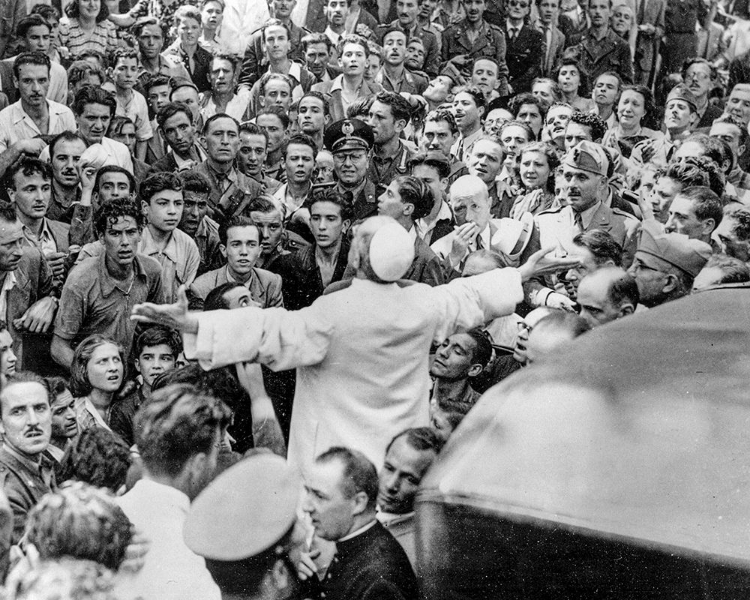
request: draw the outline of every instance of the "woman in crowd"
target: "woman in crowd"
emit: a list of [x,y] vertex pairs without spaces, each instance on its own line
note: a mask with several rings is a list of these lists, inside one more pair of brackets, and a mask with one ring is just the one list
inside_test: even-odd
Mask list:
[[654,110],[653,96],[647,87],[639,85],[623,87],[616,110],[618,120],[617,125],[606,133],[602,141],[603,145],[619,150],[625,158],[629,158],[635,145],[639,142],[646,139],[662,137],[661,133],[645,127],[643,123]]
[[555,200],[555,180],[554,173],[560,163],[556,150],[552,145],[546,142],[536,142],[523,147],[520,153],[519,173],[524,189],[523,195],[517,198],[511,211],[511,218],[519,218],[525,212],[529,212],[535,215],[552,207]]
[[87,50],[94,50],[106,57],[119,45],[116,26],[108,20],[109,12],[106,5],[100,0],[74,0],[66,7],[65,11],[69,18],[69,23],[61,22],[59,32],[60,46],[66,49],[72,59],[76,59],[81,53]]
[[554,77],[560,87],[564,101],[571,105],[574,109],[583,112],[588,112],[596,107],[593,101],[589,98],[588,77],[586,73],[582,68],[577,60],[573,58],[563,58],[556,69]]
[[110,413],[117,392],[123,383],[124,370],[123,350],[112,340],[102,335],[94,334],[82,341],[75,351],[71,368],[71,390],[76,399],[76,411],[81,430],[96,427],[109,428]]
[[513,115],[514,119],[526,123],[532,130],[536,140],[539,140],[545,119],[547,103],[531,93],[523,93],[512,98],[509,103],[509,107],[510,111]]

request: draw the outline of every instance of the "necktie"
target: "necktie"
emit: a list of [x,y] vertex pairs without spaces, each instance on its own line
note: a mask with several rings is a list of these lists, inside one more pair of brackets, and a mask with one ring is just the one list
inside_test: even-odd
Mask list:
[[517,31],[515,27],[511,27],[509,31],[510,42],[515,40]]
[[579,232],[584,232],[584,227],[581,214],[579,212],[575,212],[574,215],[574,220]]
[[483,249],[483,245],[481,236],[479,235],[476,236],[475,241],[476,249],[479,250]]

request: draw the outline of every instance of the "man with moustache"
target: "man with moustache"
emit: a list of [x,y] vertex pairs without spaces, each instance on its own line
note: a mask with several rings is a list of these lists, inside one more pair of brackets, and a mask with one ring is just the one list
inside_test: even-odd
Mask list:
[[20,100],[0,111],[0,175],[24,153],[38,155],[46,145],[41,137],[58,134],[67,130],[71,131],[76,129],[75,117],[67,106],[48,100],[46,96],[49,87],[50,59],[42,52],[21,53],[13,62],[13,81],[19,92]]
[[71,224],[80,201],[81,195],[80,179],[77,167],[81,156],[86,149],[86,144],[82,138],[72,131],[66,131],[53,138],[49,145],[50,161],[52,169],[52,182],[50,203],[46,216],[51,219]]
[[13,543],[18,543],[23,536],[28,513],[46,493],[53,491],[56,487],[54,473],[49,463],[43,462],[43,454],[49,444],[51,433],[50,393],[48,385],[42,377],[31,372],[18,372],[4,387],[0,395],[0,431],[4,439],[0,451],[0,484],[8,498],[13,514]]
[[425,51],[424,70],[428,76],[433,77],[437,75],[440,62],[440,45],[437,38],[433,32],[421,26],[418,21],[420,6],[419,0],[396,0],[397,20],[389,24],[379,27],[376,33],[382,46],[386,33],[395,28],[399,29],[404,32],[408,41],[413,38],[418,38],[422,41]]

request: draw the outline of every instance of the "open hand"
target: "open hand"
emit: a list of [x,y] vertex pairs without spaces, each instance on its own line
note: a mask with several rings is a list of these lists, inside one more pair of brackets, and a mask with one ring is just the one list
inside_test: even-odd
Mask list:
[[522,281],[527,281],[533,277],[553,274],[557,272],[567,270],[575,266],[579,265],[580,261],[576,258],[547,256],[558,249],[554,246],[542,249],[536,252],[522,265],[517,269],[521,273]]
[[184,333],[198,333],[198,320],[196,315],[188,311],[188,302],[185,287],[180,285],[177,295],[177,301],[172,304],[162,304],[144,303],[136,305],[132,310],[131,320],[143,323],[159,324]]

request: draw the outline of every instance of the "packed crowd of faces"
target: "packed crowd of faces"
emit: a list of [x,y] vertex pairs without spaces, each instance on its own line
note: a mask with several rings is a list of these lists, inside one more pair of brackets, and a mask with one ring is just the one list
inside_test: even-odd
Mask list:
[[[147,303],[203,312],[247,308],[300,310],[370,274],[356,255],[356,233],[370,217],[386,216],[403,227],[414,242],[414,258],[398,284],[438,286],[499,269],[536,265],[542,252],[568,264],[554,272],[538,271],[523,280],[523,299],[511,313],[433,342],[429,364],[429,423],[406,423],[381,456],[370,502],[383,516],[412,515],[419,482],[452,433],[487,389],[593,329],[708,289],[750,282],[750,57],[738,52],[734,24],[744,18],[714,0],[510,0],[504,3],[487,0],[269,0],[267,7],[233,0],[171,1],[63,0],[62,6],[27,1],[0,14],[12,27],[0,30],[0,197],[0,432],[0,478],[5,489],[2,569],[10,598],[47,598],[61,580],[70,598],[111,597],[149,564],[150,541],[113,498],[133,489],[144,473],[160,476],[193,500],[218,473],[263,448],[285,457],[294,407],[295,372],[246,364],[204,372],[177,329],[130,319],[135,306]],[[290,553],[302,581],[326,569],[334,552],[324,543],[346,537],[318,488],[308,486],[302,507],[321,541],[318,552]],[[332,453],[320,464],[358,462],[359,456]],[[413,531],[401,544],[414,565]],[[349,492],[337,484],[328,492],[345,498]]]

